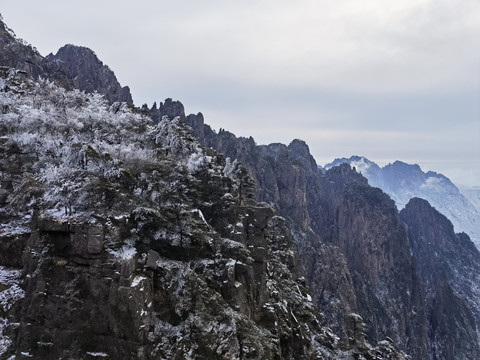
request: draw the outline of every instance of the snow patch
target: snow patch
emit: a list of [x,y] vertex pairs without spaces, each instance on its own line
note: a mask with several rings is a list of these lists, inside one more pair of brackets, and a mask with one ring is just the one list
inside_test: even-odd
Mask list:
[[8,349],[12,342],[11,341],[7,336],[3,335],[3,331],[7,324],[8,323],[6,319],[0,318],[0,356],[4,354]]
[[109,355],[103,352],[86,352],[86,354],[94,357],[109,357]]
[[191,171],[189,172],[194,172],[198,170],[203,167],[204,163],[206,162],[206,158],[201,151],[199,151],[190,155],[190,156],[187,162],[187,168]]
[[371,164],[367,162],[366,162],[364,157],[362,157],[357,161],[352,161],[350,165],[353,167],[355,167],[357,172],[361,174],[366,175],[368,172],[368,170],[371,166]]
[[136,287],[141,282],[144,280],[148,280],[147,279],[146,277],[137,275],[133,280],[131,286],[132,287]]
[[21,289],[16,283],[9,288],[5,290],[0,292],[0,305],[3,311],[5,312],[9,310],[14,304],[16,302],[21,299],[25,298],[25,290]]
[[199,209],[195,209],[190,212],[195,213],[197,213],[203,222],[208,226],[209,226],[209,225],[205,219],[205,218],[201,210]]
[[443,181],[441,178],[435,177],[428,177],[425,181],[420,187],[421,189],[433,191],[439,191],[439,192],[443,191],[444,187]]
[[21,222],[23,223],[15,223],[1,224],[0,227],[0,235],[4,236],[8,235],[12,236],[16,235],[20,235],[30,233],[31,231],[29,227],[25,222]]
[[20,281],[20,279],[22,272],[21,270],[12,269],[8,269],[2,266],[0,266],[0,283],[4,285],[9,285],[18,284]]
[[118,259],[127,260],[132,258],[136,255],[137,251],[136,251],[135,247],[134,247],[130,245],[123,245],[121,249],[118,250],[108,249],[107,248],[107,252],[113,255]]

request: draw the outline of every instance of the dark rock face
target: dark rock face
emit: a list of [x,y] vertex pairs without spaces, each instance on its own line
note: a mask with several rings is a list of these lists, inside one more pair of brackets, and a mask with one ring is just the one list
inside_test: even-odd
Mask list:
[[[368,186],[366,179],[346,165],[333,168],[323,173],[319,170],[305,143],[295,139],[288,147],[280,143],[257,147],[252,138],[238,138],[227,131],[214,132],[200,119],[185,116],[183,106],[169,115],[185,118],[203,144],[223,153],[226,157],[242,161],[257,184],[256,199],[272,205],[281,216],[285,217],[295,240],[295,246],[301,258],[304,272],[312,289],[315,301],[325,316],[323,321],[340,334],[349,335],[344,320],[345,314],[352,312],[361,314],[366,323],[367,340],[377,341],[388,336],[418,359],[447,357],[463,335],[463,354],[476,354],[475,328],[458,326],[450,335],[439,328],[456,318],[457,324],[471,324],[472,314],[478,309],[476,292],[465,286],[459,291],[463,296],[453,298],[446,285],[440,286],[446,278],[445,272],[456,273],[462,266],[458,263],[434,261],[437,267],[425,272],[438,279],[425,279],[423,261],[432,261],[433,249],[419,252],[415,240],[416,236],[409,227],[408,236],[401,221],[393,201],[380,190]],[[447,232],[454,238],[464,238],[466,235],[454,235],[453,228],[443,230],[437,221],[421,223],[418,228],[430,232],[430,237],[446,242],[436,231]],[[475,250],[472,242],[466,242],[469,254],[467,262],[472,270],[479,261],[470,259]],[[479,271],[470,271],[469,276],[458,282],[476,284],[479,280],[473,275]],[[444,316],[440,314],[446,303],[452,303],[452,312]],[[437,246],[443,249],[457,247],[454,242]],[[390,168],[399,168],[401,162]],[[473,340],[473,345],[465,345]]]
[[0,17],[0,65],[20,70],[24,72],[33,79],[38,79],[39,77],[48,78],[60,85],[71,90],[74,86],[73,82],[66,68],[41,56],[36,49],[22,40],[17,38],[11,29],[8,28]]
[[414,256],[418,265],[418,270],[426,291],[426,306],[430,323],[430,345],[434,358],[443,359],[465,359],[479,357],[480,351],[479,343],[480,311],[480,255],[476,247],[465,234],[455,234],[452,223],[444,216],[437,211],[425,200],[417,198],[413,198],[400,213],[401,218],[407,225],[409,238]]
[[[291,272],[282,264],[288,259],[294,271],[296,263],[293,253],[289,259],[286,243],[282,246],[272,226],[267,237],[268,220],[274,215],[269,207],[256,206],[232,209],[232,216],[246,217],[245,232],[237,230],[236,243],[222,244],[216,239],[222,255],[200,243],[197,234],[196,245],[185,235],[184,246],[164,244],[149,237],[155,232],[163,229],[157,224],[163,220],[148,214],[142,214],[141,224],[132,216],[117,223],[73,226],[46,219],[37,219],[37,224],[25,248],[24,271],[27,277],[21,322],[17,347],[40,359],[67,357],[79,359],[90,353],[104,353],[114,360],[126,357],[142,359],[186,357],[191,351],[199,358],[231,358],[240,352],[242,358],[274,358],[275,354],[282,354],[282,358],[311,358],[313,349],[304,339],[310,333],[294,322],[294,315],[281,316],[276,301],[299,295],[274,292],[279,289],[278,278],[293,289],[304,286],[291,277]],[[128,250],[108,250],[108,244],[118,241],[118,232],[130,232],[141,228],[146,229],[128,255]],[[315,320],[313,305],[305,302],[307,292],[304,288],[304,298],[298,298],[291,309],[292,313]],[[266,331],[275,331],[266,339],[258,333],[264,326]],[[183,218],[184,223],[192,226],[197,219]],[[271,252],[269,241],[276,244],[277,250]],[[41,258],[28,255],[41,252]],[[169,343],[158,346],[166,338]],[[71,339],[76,339],[74,346],[70,345]]]
[[75,87],[88,93],[92,93],[96,91],[104,95],[110,103],[119,102],[125,102],[133,104],[133,100],[128,86],[121,87],[112,70],[101,62],[93,51],[88,48],[68,44],[59,49],[55,55],[50,54],[45,58],[52,62],[63,66],[67,69]]
[[[109,107],[101,97],[63,90],[43,80],[36,84],[24,77],[45,76],[50,65],[83,90],[105,92],[110,102],[124,101],[130,91],[121,88],[110,70],[90,50],[69,45],[47,59],[37,58],[35,50],[23,45],[4,27],[1,33],[5,64],[21,70],[0,67],[0,134],[0,354],[1,358],[148,359],[408,359],[396,346],[412,354],[415,359],[463,359],[479,357],[478,334],[478,252],[465,234],[454,234],[451,224],[417,199],[400,216],[407,225],[409,238],[392,201],[346,164],[321,173],[303,140],[257,147],[253,138],[238,138],[223,129],[217,134],[205,123],[202,114],[186,116],[182,103],[170,99],[150,109],[151,118],[118,102]],[[31,67],[21,67],[35,57]]]
[[203,143],[205,139],[204,130],[204,118],[202,113],[195,114],[185,115],[185,110],[183,105],[181,102],[170,99],[172,98],[167,98],[164,102],[160,102],[158,109],[156,101],[150,109],[145,103],[142,107],[142,109],[146,110],[150,115],[155,123],[160,122],[164,116],[171,120],[177,117],[186,122],[195,130],[195,134],[200,143]]
[[91,93],[95,91],[105,96],[110,103],[117,102],[126,102],[133,104],[132,96],[128,87],[121,87],[112,71],[98,59],[94,52],[88,48],[71,45],[64,46],[55,55],[51,54],[45,57],[41,56],[36,49],[22,40],[17,38],[13,32],[0,20],[0,65],[20,70],[33,79],[43,78],[48,79],[67,89],[76,88]]
[[480,357],[478,331],[477,333],[475,320],[470,309],[463,298],[456,293],[448,283],[441,283],[437,288],[431,304],[430,313],[431,344],[433,359],[467,359],[476,358]]
[[[416,358],[451,358],[457,345],[462,348],[456,356],[476,356],[478,344],[476,332],[478,320],[472,323],[472,319],[478,319],[478,288],[471,284],[479,284],[478,253],[465,234],[455,235],[451,223],[442,216],[425,219],[420,214],[429,214],[425,209],[416,212],[418,220],[406,220],[408,211],[402,212],[402,220],[409,225],[408,237],[393,202],[383,192],[368,185],[365,179],[345,165],[333,168],[323,175],[317,168],[306,146],[297,140],[288,146],[279,144],[257,147],[252,139],[238,138],[226,131],[214,132],[205,124],[203,135],[204,143],[232,158],[239,159],[248,169],[259,185],[257,189],[257,199],[271,203],[280,215],[288,219],[304,269],[318,306],[324,312],[327,323],[340,334],[345,334],[342,319],[346,313],[355,312],[361,314],[367,325],[367,338],[376,341],[388,336]],[[451,311],[444,314],[445,304],[451,304]],[[191,124],[194,131],[199,132],[199,124]],[[449,333],[448,323],[455,324]],[[461,296],[453,295],[452,290]],[[412,221],[417,225],[412,228]]]
[[124,104],[110,106],[96,95],[66,91],[47,82],[35,83],[16,77],[19,73],[8,71],[0,95],[9,104],[0,121],[0,167],[2,196],[0,238],[2,249],[8,252],[0,257],[0,358],[71,359],[279,359],[323,359],[354,358],[407,360],[388,340],[371,347],[364,339],[362,318],[356,314],[349,315],[346,330],[351,337],[342,342],[330,329],[321,326],[321,315],[311,300],[311,293],[301,273],[298,257],[291,247],[293,241],[285,219],[278,216],[270,205],[255,200],[256,186],[242,165],[200,145],[181,119],[163,120],[156,124],[148,117]]
[[[410,255],[407,236],[391,199],[379,189],[355,182],[347,184],[343,191],[343,202],[338,206],[334,224],[335,232],[332,242],[338,246],[346,258],[353,280],[358,310],[369,326],[367,334],[371,339],[380,340],[388,336],[405,349],[411,349],[411,353],[425,358],[427,354],[424,347],[426,339],[425,314],[423,310],[423,292]],[[410,337],[415,332],[415,338]]]
[[370,185],[381,188],[396,202],[398,209],[402,209],[413,197],[425,199],[453,223],[457,232],[466,232],[474,243],[480,248],[480,229],[479,224],[480,212],[476,208],[473,201],[474,197],[467,199],[453,183],[445,176],[432,171],[424,172],[417,164],[407,164],[400,161],[396,161],[381,168],[373,162],[363,157],[353,156],[348,158],[335,159],[331,164],[326,164],[325,169],[344,163],[348,163],[369,180]]
[[[288,146],[281,144],[271,144],[267,146],[257,146],[252,138],[236,138],[233,134],[222,130],[217,134],[205,125],[203,131],[204,144],[222,153],[227,157],[241,161],[258,184],[256,196],[258,200],[271,204],[281,216],[286,218],[295,240],[295,245],[302,261],[305,275],[312,289],[316,303],[325,315],[325,323],[339,333],[347,335],[344,320],[345,314],[357,311],[365,320],[368,340],[376,342],[386,337],[393,338],[396,344],[410,353],[416,358],[427,358],[427,321],[424,309],[423,289],[412,258],[406,232],[400,220],[394,204],[381,190],[369,187],[366,180],[347,165],[332,169],[324,174],[319,170],[305,143],[296,139]],[[194,131],[199,133],[199,124],[191,124]]]

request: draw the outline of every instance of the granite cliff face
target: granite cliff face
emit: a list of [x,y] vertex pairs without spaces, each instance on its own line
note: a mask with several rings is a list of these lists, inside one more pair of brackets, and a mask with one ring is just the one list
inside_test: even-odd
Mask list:
[[444,175],[431,171],[425,172],[416,164],[408,164],[400,161],[396,161],[381,168],[373,162],[363,157],[353,156],[349,158],[336,159],[331,163],[324,166],[328,169],[343,163],[348,163],[368,179],[370,185],[381,188],[396,202],[397,207],[401,209],[408,203],[411,198],[416,197],[425,199],[450,220],[454,225],[457,232],[466,232],[479,249],[480,247],[480,227],[479,222],[480,212],[475,205],[475,193],[470,193],[470,197],[466,196]]
[[31,78],[38,79],[39,77],[48,78],[60,85],[71,90],[74,86],[73,82],[66,68],[41,56],[37,50],[33,46],[18,38],[15,34],[3,21],[0,14],[0,65],[10,67],[22,71]]
[[118,103],[111,105],[100,95],[65,90],[45,81],[36,83],[19,76],[18,70],[3,70],[0,97],[3,107],[0,122],[1,225],[0,242],[2,249],[0,279],[0,358],[140,359],[175,358],[210,359],[407,359],[388,339],[372,346],[365,341],[363,319],[356,314],[347,314],[346,338],[342,339],[321,324],[322,316],[314,304],[299,264],[285,219],[278,216],[270,205],[255,200],[256,187],[246,169],[239,163],[200,145],[182,120],[165,118],[157,124],[140,112]]
[[111,103],[116,102],[125,102],[133,104],[133,100],[128,85],[122,88],[112,70],[101,62],[93,51],[88,48],[69,44],[59,49],[55,55],[49,54],[46,59],[65,67],[68,71],[69,76],[71,77],[75,88],[86,91],[88,93],[92,93],[96,91],[104,95],[107,100]]
[[331,243],[339,247],[346,258],[349,270],[352,276],[358,312],[363,316],[371,330],[368,334],[377,341],[385,336],[389,336],[404,349],[408,349],[417,358],[427,358],[425,343],[427,336],[426,330],[422,286],[418,278],[411,255],[405,230],[391,199],[378,188],[373,188],[363,183],[352,182],[346,184],[341,194],[342,199],[335,211],[333,224],[334,232]]
[[425,199],[413,198],[400,213],[401,219],[407,224],[410,243],[418,265],[418,271],[423,281],[426,295],[426,307],[430,324],[430,347],[435,359],[466,359],[480,357],[480,253],[465,233],[455,234],[452,223],[435,209]]
[[14,32],[4,23],[0,14],[0,65],[23,71],[27,76],[33,79],[44,78],[54,82],[58,85],[70,90],[76,88],[91,93],[95,91],[104,95],[109,102],[126,102],[133,104],[132,96],[128,87],[121,87],[114,73],[98,59],[94,52],[88,48],[71,45],[65,45],[55,55],[51,54],[44,57],[32,46],[15,36]]
[[[361,314],[367,325],[367,336],[372,342],[389,335],[395,343],[418,359],[467,358],[477,352],[477,326],[471,320],[478,308],[478,282],[476,265],[469,265],[467,271],[457,256],[444,255],[449,261],[435,262],[427,271],[421,259],[432,258],[428,251],[422,252],[415,244],[415,235],[410,228],[407,235],[402,221],[408,223],[404,217],[400,218],[393,201],[379,189],[370,187],[362,176],[345,164],[321,173],[304,143],[295,139],[289,146],[274,144],[266,146],[256,146],[253,139],[239,138],[225,131],[215,133],[206,124],[190,123],[206,144],[230,157],[239,159],[249,170],[258,183],[257,198],[272,204],[279,213],[287,219],[316,303],[326,314],[324,322],[342,334],[342,316],[350,311]],[[438,291],[423,274],[445,274],[465,274],[451,284],[464,284],[456,287],[437,281]],[[476,258],[476,249],[468,240],[460,251],[469,259]],[[418,223],[417,229],[428,227],[444,233],[442,222]],[[454,235],[452,226],[448,221],[451,238],[465,239],[467,235]],[[454,319],[460,325],[449,330],[447,324]],[[441,316],[447,304],[452,304],[451,313]],[[463,344],[464,350],[455,352],[457,342]],[[452,240],[450,246],[455,248],[460,240]],[[478,260],[470,260],[467,264],[478,264]]]

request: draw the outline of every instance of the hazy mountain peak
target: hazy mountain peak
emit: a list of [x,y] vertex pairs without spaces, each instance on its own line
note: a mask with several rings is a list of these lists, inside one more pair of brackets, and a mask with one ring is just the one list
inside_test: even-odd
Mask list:
[[418,172],[418,174],[423,173],[423,172],[419,165],[417,164],[409,164],[402,161],[397,160],[392,163],[385,166],[384,168],[390,169],[395,169],[395,171],[401,170],[404,171],[408,171],[413,174]]
[[378,173],[381,171],[379,166],[377,164],[363,156],[354,155],[349,158],[337,158],[332,162],[325,165],[325,169],[329,169],[344,163],[347,163],[359,173],[365,176],[369,181],[370,185],[375,186],[382,187],[372,184],[378,182]]
[[408,203],[410,199],[416,197],[425,199],[439,211],[450,219],[454,225],[457,232],[465,231],[475,244],[480,248],[480,228],[478,224],[480,212],[459,190],[445,175],[432,171],[424,172],[418,164],[411,164],[398,160],[381,168],[373,162],[361,156],[353,156],[349,158],[336,159],[331,163],[326,165],[326,169],[344,163],[348,163],[368,179],[370,185],[381,188],[396,202],[397,207],[401,209]]
[[376,164],[365,157],[363,156],[354,155],[348,158],[342,157],[344,158],[336,158],[333,162],[329,163],[324,166],[327,170],[328,169],[332,167],[337,166],[343,163],[347,163],[353,166],[356,166],[353,164],[364,164],[365,167],[368,167],[374,164],[376,165]]

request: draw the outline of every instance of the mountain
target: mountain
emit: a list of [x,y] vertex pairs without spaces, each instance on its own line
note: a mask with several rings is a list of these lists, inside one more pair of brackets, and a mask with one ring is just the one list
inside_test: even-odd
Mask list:
[[68,44],[59,49],[55,55],[51,54],[47,55],[46,59],[63,66],[67,69],[75,87],[88,93],[92,93],[96,91],[104,95],[107,100],[111,103],[118,101],[133,104],[133,100],[128,86],[121,87],[114,73],[108,66],[103,64],[92,50],[88,48]]
[[35,48],[23,40],[18,38],[13,31],[4,22],[0,14],[0,62],[1,66],[11,67],[19,70],[31,77],[36,79],[40,77],[47,78],[68,89],[73,89],[73,82],[66,68],[41,56]]
[[[259,185],[257,189],[257,199],[270,203],[281,216],[285,217],[289,226],[316,304],[325,314],[325,324],[343,334],[341,317],[350,311],[359,313],[367,325],[367,339],[374,342],[386,335],[416,359],[437,359],[439,352],[450,355],[458,342],[465,347],[455,355],[455,359],[467,359],[478,351],[477,343],[468,344],[478,338],[478,293],[473,290],[478,281],[473,275],[477,271],[456,260],[464,257],[475,260],[479,253],[466,234],[454,234],[452,224],[442,216],[445,221],[437,223],[435,216],[420,224],[419,228],[438,228],[439,233],[449,228],[449,241],[455,244],[457,238],[462,240],[462,255],[437,263],[434,271],[458,273],[463,280],[453,281],[439,290],[433,289],[417,263],[423,255],[413,244],[414,233],[405,230],[406,221],[399,216],[394,203],[381,189],[369,187],[366,179],[347,164],[321,171],[310,154],[308,147],[303,141],[295,140],[289,145],[275,144],[257,146],[252,138],[238,138],[224,129],[214,133],[196,114],[185,117],[203,144],[242,162]],[[448,320],[441,316],[442,307],[451,303],[455,299],[458,306],[449,309]],[[469,325],[447,328],[449,320],[463,322],[467,321]],[[461,289],[454,284],[470,282],[472,286]],[[435,298],[436,312],[432,312],[431,298]],[[362,159],[361,166],[371,166]],[[459,334],[465,337],[459,342]],[[443,325],[439,325],[440,317]]]
[[411,165],[400,161],[396,161],[381,168],[373,162],[363,157],[357,156],[336,159],[331,163],[325,165],[325,170],[343,163],[348,163],[369,180],[370,185],[381,188],[395,201],[398,208],[403,208],[411,198],[416,197],[425,199],[439,211],[450,219],[458,232],[466,232],[479,249],[480,247],[480,210],[475,205],[473,201],[479,198],[478,193],[469,192],[467,197],[445,176],[432,171],[424,172],[417,164]]
[[[183,103],[169,99],[149,107],[136,108],[124,102],[110,102],[102,94],[73,88],[69,90],[19,69],[4,66],[0,68],[0,305],[0,358],[147,359],[406,359],[475,358],[478,354],[478,295],[475,289],[478,251],[465,234],[455,234],[450,222],[425,203],[414,201],[399,214],[393,200],[383,191],[369,185],[367,179],[346,164],[320,171],[305,142],[296,139],[288,145],[276,143],[258,147],[253,137],[243,138],[221,129],[218,133],[205,124],[202,113],[186,115]],[[90,66],[73,67],[86,82],[96,73]],[[76,53],[93,61],[89,49]],[[432,261],[423,260],[423,254],[430,254]],[[94,61],[96,70],[104,65]]]
[[34,79],[42,78],[50,80],[67,89],[79,89],[90,93],[97,92],[104,95],[110,103],[118,101],[134,104],[128,87],[121,87],[112,71],[98,59],[94,52],[88,48],[71,45],[65,45],[55,55],[51,54],[44,57],[32,46],[21,39],[17,38],[15,34],[3,21],[0,14],[0,64],[23,71],[28,76]]
[[[367,325],[367,339],[374,343],[386,337],[390,338],[402,349],[418,358],[427,358],[427,320],[423,312],[422,285],[416,275],[410,254],[408,239],[393,202],[379,190],[369,187],[366,179],[351,169],[348,165],[322,173],[310,153],[307,145],[301,140],[294,140],[290,145],[276,144],[257,146],[252,138],[238,138],[226,131],[213,132],[208,125],[202,125],[204,144],[222,153],[227,157],[241,161],[258,184],[257,199],[271,204],[280,216],[285,218],[293,236],[296,248],[302,260],[305,276],[312,290],[315,302],[325,315],[324,324],[341,334],[346,334],[344,318],[346,313],[353,312],[360,314]],[[197,121],[194,131],[199,134]]]
[[342,339],[321,324],[322,316],[313,303],[311,293],[301,273],[299,258],[291,247],[292,238],[283,218],[278,216],[270,205],[255,200],[256,185],[241,164],[199,144],[184,120],[164,118],[157,124],[142,112],[120,103],[111,105],[100,95],[66,90],[46,81],[32,82],[12,69],[1,73],[4,85],[0,92],[3,108],[0,124],[1,219],[0,242],[2,248],[0,259],[0,358],[147,359],[346,359],[351,358],[408,359],[387,339],[372,347],[365,340],[365,325],[359,314],[345,313],[347,338]]
[[475,206],[478,211],[480,211],[480,186],[473,187],[461,186],[460,185],[459,189],[464,196]]
[[[443,215],[436,210],[425,200],[413,197],[400,213],[400,217],[407,225],[409,238],[419,271],[425,287],[427,310],[428,315],[431,320],[430,337],[430,347],[434,358],[442,359],[473,358],[480,358],[480,333],[473,330],[480,328],[480,253],[465,233],[455,235],[452,223]],[[454,348],[447,344],[455,344]]]

